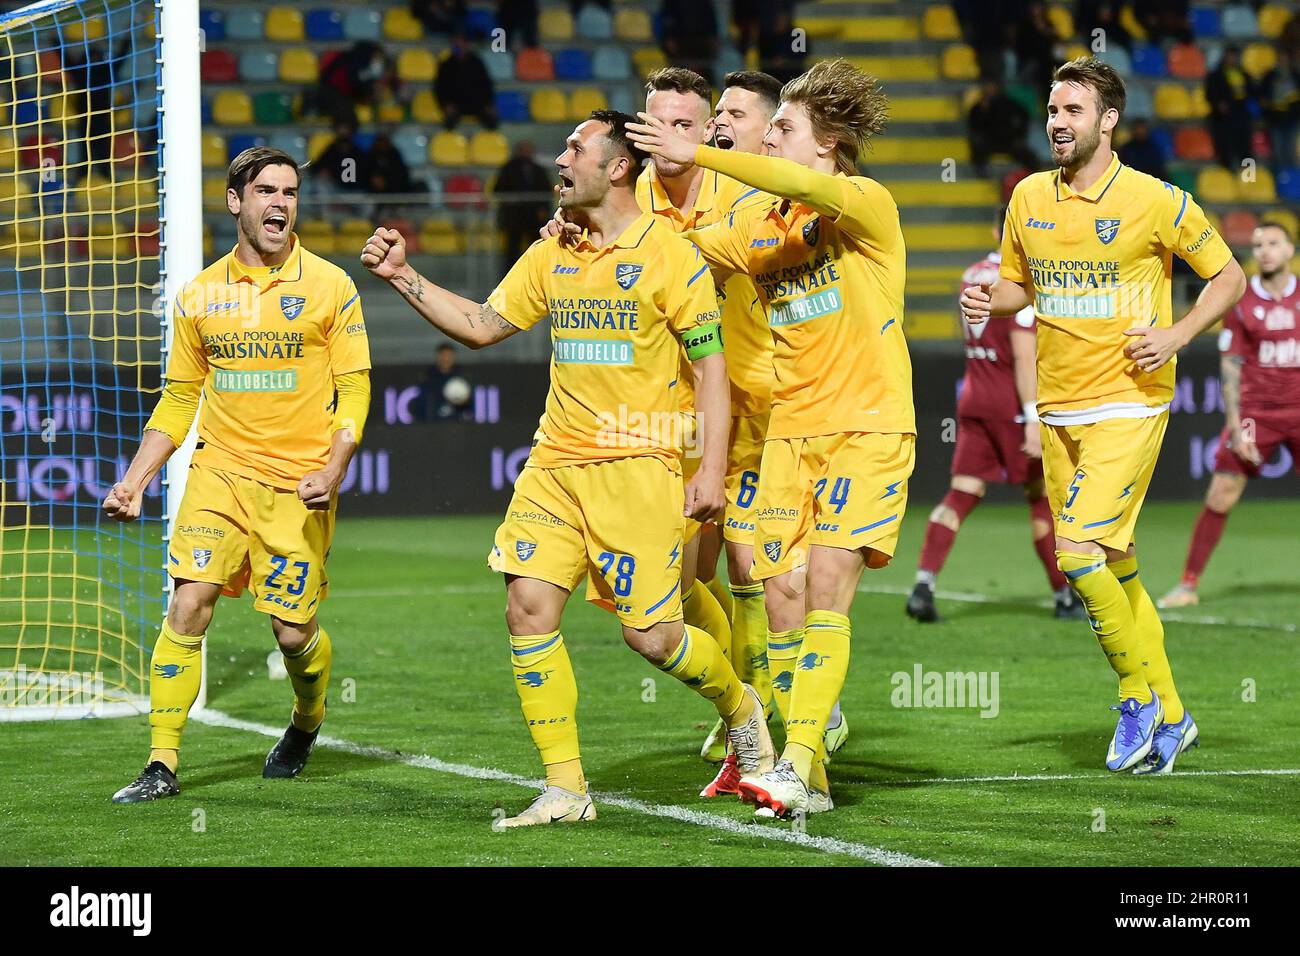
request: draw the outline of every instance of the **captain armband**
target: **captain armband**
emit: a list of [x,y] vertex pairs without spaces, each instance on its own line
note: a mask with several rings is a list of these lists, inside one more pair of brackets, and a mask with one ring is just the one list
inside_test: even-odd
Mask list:
[[693,328],[684,334],[682,339],[688,358],[692,361],[697,361],[714,354],[723,353],[723,346],[721,326],[719,321],[713,321]]

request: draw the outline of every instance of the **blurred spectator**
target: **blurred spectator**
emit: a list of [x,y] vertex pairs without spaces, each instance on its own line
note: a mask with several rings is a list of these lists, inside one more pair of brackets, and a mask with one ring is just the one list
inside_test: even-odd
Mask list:
[[786,83],[804,72],[807,53],[807,39],[802,37],[800,45],[796,48],[794,34],[794,0],[758,0],[758,47],[761,70]]
[[1183,43],[1195,42],[1189,20],[1189,0],[1143,0],[1134,4],[1134,15],[1146,31],[1149,43],[1159,44],[1168,39]]
[[1249,104],[1250,92],[1250,81],[1241,66],[1241,54],[1238,46],[1230,45],[1225,48],[1219,64],[1205,79],[1205,95],[1210,107],[1209,126],[1218,159],[1226,167],[1235,172],[1240,168],[1240,162],[1250,153],[1251,120]]
[[316,184],[326,193],[341,192],[363,192],[369,187],[369,174],[367,156],[355,141],[356,127],[353,121],[345,119],[337,122],[334,129],[334,138],[317,157],[313,158],[309,168]]
[[1130,139],[1117,151],[1122,163],[1162,180],[1168,180],[1165,155],[1159,144],[1152,138],[1150,126],[1146,119],[1138,119],[1132,123]]
[[503,275],[537,238],[538,230],[550,217],[553,202],[548,199],[512,201],[512,194],[538,194],[551,195],[554,177],[534,159],[534,143],[526,140],[516,144],[512,157],[499,169],[493,191],[500,200],[497,213],[499,229],[505,233],[506,243],[501,270]]
[[1093,31],[1100,29],[1104,32],[1104,42],[1109,50],[1111,43],[1127,49],[1131,48],[1132,38],[1119,19],[1123,4],[1109,0],[1078,0],[1073,18],[1079,38],[1091,48],[1093,43]]
[[434,84],[434,91],[444,114],[445,129],[454,129],[463,116],[474,116],[486,129],[495,129],[498,124],[493,83],[481,59],[470,47],[462,33],[452,37],[451,54],[440,64]]
[[1273,170],[1276,174],[1282,169],[1297,165],[1297,135],[1300,130],[1300,59],[1294,58],[1284,46],[1279,51],[1277,65],[1260,79],[1258,89],[1265,124],[1269,137]]
[[954,0],[953,5],[967,42],[975,51],[981,77],[1006,78],[1004,50],[1010,46],[1019,5],[1010,0]]
[[[369,193],[398,195],[425,191],[424,185],[412,179],[409,168],[387,132],[380,132],[375,138],[365,158],[366,182]],[[384,209],[381,205],[381,216]]]
[[1000,81],[987,77],[982,83],[979,97],[972,106],[968,115],[968,135],[972,163],[979,177],[987,177],[989,157],[995,153],[1007,153],[1021,166],[1033,170],[1039,166],[1039,161],[1027,144],[1029,116],[1022,106],[1005,94]]
[[661,13],[663,48],[671,63],[693,70],[711,80],[718,50],[718,25],[713,3],[702,0],[664,0]]
[[1288,54],[1293,63],[1300,63],[1300,13],[1295,13],[1285,24],[1278,39],[1279,52],[1284,51]]
[[385,93],[397,87],[395,64],[382,47],[371,41],[359,41],[329,61],[321,72],[313,103],[309,105],[308,112],[328,116],[337,122],[355,121],[356,106],[362,104],[375,104]]
[[496,17],[498,24],[505,32],[507,44],[514,47],[516,38],[520,41],[520,45],[526,47],[536,47],[538,43],[538,21],[539,13],[537,0],[498,0]]
[[1055,65],[1054,46],[1057,41],[1056,33],[1047,15],[1045,2],[1031,2],[1025,6],[1016,19],[1012,29],[1013,47],[1016,56],[1018,79],[1031,85],[1036,89],[1046,90],[1050,85]]
[[466,7],[465,0],[410,0],[410,11],[414,18],[422,23],[426,31],[431,33],[454,34],[463,29],[466,16]]
[[450,421],[468,418],[473,391],[456,360],[456,352],[452,345],[444,343],[438,347],[434,365],[427,370],[422,386],[422,400],[418,408],[416,417],[422,421]]

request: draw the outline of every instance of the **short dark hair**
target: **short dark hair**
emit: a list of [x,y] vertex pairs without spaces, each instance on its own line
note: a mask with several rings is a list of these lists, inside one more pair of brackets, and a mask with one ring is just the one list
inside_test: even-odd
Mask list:
[[746,90],[757,94],[773,113],[779,104],[782,86],[781,81],[768,73],[757,71],[734,71],[727,74],[724,79],[724,88],[734,87]]
[[1126,105],[1126,91],[1123,79],[1113,67],[1094,56],[1080,56],[1058,67],[1053,74],[1053,83],[1072,82],[1092,87],[1098,96],[1100,114],[1114,108],[1122,118]]
[[635,182],[650,155],[627,137],[627,124],[637,122],[636,118],[624,112],[608,109],[592,111],[588,119],[609,125],[609,131],[604,135],[609,146],[606,150],[605,157],[607,161],[620,152],[629,159],[632,168],[630,181]]
[[1272,228],[1277,229],[1282,232],[1286,240],[1290,244],[1294,244],[1294,239],[1288,226],[1278,220],[1266,219],[1260,222],[1256,228],[1262,229],[1265,228]]
[[256,179],[266,167],[274,165],[286,165],[293,169],[300,182],[301,178],[298,162],[288,153],[275,147],[257,146],[246,149],[236,156],[229,166],[227,181],[227,189],[234,189],[241,198],[248,183]]
[[692,70],[681,67],[665,67],[654,71],[648,76],[645,88],[647,94],[657,91],[672,91],[681,94],[694,93],[701,97],[711,110],[712,104],[712,88],[708,79]]

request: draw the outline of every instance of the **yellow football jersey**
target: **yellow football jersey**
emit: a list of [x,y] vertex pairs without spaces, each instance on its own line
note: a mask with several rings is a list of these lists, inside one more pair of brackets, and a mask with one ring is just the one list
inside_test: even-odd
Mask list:
[[1002,247],[1001,277],[1017,283],[1033,282],[1037,323],[1038,409],[1047,421],[1062,424],[1103,417],[1143,414],[1143,408],[1159,408],[1171,401],[1175,377],[1174,361],[1151,373],[1143,373],[1123,351],[1131,339],[1123,334],[1126,329],[1144,326],[1168,327],[1173,321],[1170,279],[1173,253],[1181,257],[1204,279],[1219,273],[1233,255],[1192,197],[1183,190],[1124,165],[1114,153],[1107,171],[1086,191],[1076,192],[1062,180],[1059,170],[1035,173],[1018,183],[1009,202]]
[[753,173],[798,184],[819,197],[817,205],[840,209],[833,219],[805,203],[769,197],[758,203],[744,202],[717,224],[687,233],[712,265],[748,273],[754,282],[775,341],[771,416],[767,438],[805,438],[841,432],[915,433],[910,359],[903,331],[905,249],[896,206],[887,189],[869,178],[823,175],[783,159],[750,156],[700,147],[696,162],[753,166]]
[[371,368],[367,334],[356,285],[342,269],[304,249],[295,233],[289,258],[279,267],[247,267],[238,262],[232,250],[184,285],[173,306],[174,336],[166,374],[169,380],[204,383],[204,398],[198,422],[199,446],[194,461],[282,489],[294,489],[305,474],[323,467],[328,460],[336,376]]
[[574,245],[564,247],[554,238],[533,243],[488,298],[488,304],[516,327],[527,330],[549,314],[552,340],[551,386],[528,465],[552,467],[652,454],[679,469],[682,439],[678,397],[683,349],[680,336],[695,326],[720,319],[712,276],[696,248],[676,235],[663,219],[644,212],[615,240],[597,249],[585,236]]
[[[746,273],[730,273],[717,288],[728,371],[733,416],[751,416],[763,413],[770,406],[773,342],[762,304],[751,279]],[[759,191],[712,170],[705,170],[698,195],[689,215],[685,216],[674,206],[651,163],[637,181],[637,200],[642,209],[662,218],[677,232],[709,225],[742,203],[758,201],[767,197]],[[683,395],[683,410],[693,410],[693,378],[684,374],[688,386]]]

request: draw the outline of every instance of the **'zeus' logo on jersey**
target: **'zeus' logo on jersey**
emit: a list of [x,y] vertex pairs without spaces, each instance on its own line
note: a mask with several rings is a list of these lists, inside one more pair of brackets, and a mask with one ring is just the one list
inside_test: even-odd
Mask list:
[[1055,222],[1048,222],[1037,219],[1033,217],[1029,217],[1024,225],[1027,227],[1048,230],[1052,230],[1056,226]]
[[1095,221],[1095,228],[1098,239],[1105,245],[1110,244],[1116,237],[1120,223],[1120,219],[1109,219],[1097,218]]
[[615,278],[620,287],[625,291],[630,289],[634,285],[641,275],[643,270],[643,265],[630,263],[620,263],[616,265]]
[[286,319],[291,321],[300,315],[303,310],[306,301],[305,297],[288,295],[282,295],[280,298],[280,303],[283,315]]
[[758,238],[753,240],[751,244],[751,248],[756,248],[773,247],[778,245],[779,239],[774,237],[772,238]]
[[553,270],[552,275],[574,275],[578,274],[580,267],[572,266],[574,267],[560,265],[556,265]]

